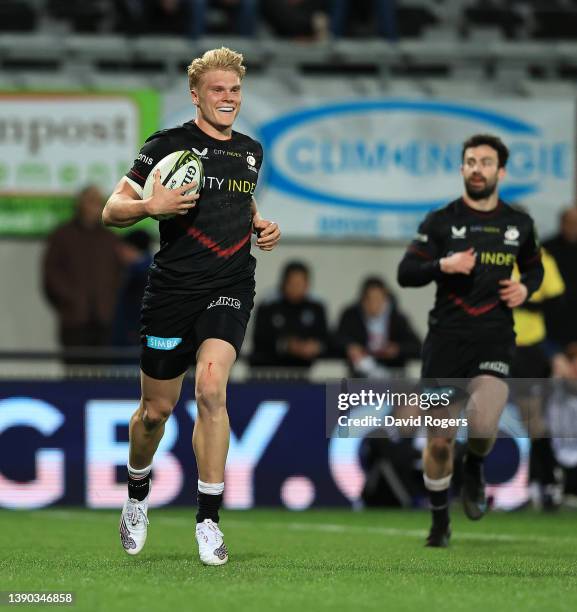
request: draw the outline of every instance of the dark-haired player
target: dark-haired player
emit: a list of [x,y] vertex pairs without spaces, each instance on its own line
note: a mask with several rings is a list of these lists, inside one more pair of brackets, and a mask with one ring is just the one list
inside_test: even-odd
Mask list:
[[[128,467],[128,498],[123,508],[120,525],[121,543],[128,554],[137,554],[145,544],[148,521],[147,514],[152,460],[164,431],[164,425],[179,398],[184,376],[191,363],[196,360],[195,389],[198,411],[193,434],[193,446],[199,474],[196,535],[201,561],[209,565],[221,565],[229,559],[218,524],[224,486],[224,472],[229,440],[229,425],[226,407],[226,386],[231,368],[240,350],[253,303],[255,260],[250,253],[250,238],[253,231],[258,233],[257,247],[270,251],[279,240],[280,232],[276,224],[260,218],[253,195],[262,161],[262,147],[258,142],[231,129],[241,107],[241,82],[245,72],[242,55],[225,48],[210,50],[190,64],[188,72],[192,101],[196,108],[196,119],[176,128],[155,133],[145,143],[127,176],[121,179],[103,211],[103,223],[124,228],[147,216],[175,215],[160,222],[160,248],[151,267],[142,309],[141,403],[130,422],[130,447]],[[146,178],[157,162],[171,152],[191,149],[202,159],[205,179],[199,195],[185,195],[190,185],[174,190],[164,188],[157,173],[152,197],[141,200]]]
[[[422,378],[427,379],[468,379],[468,443],[464,462],[463,493],[464,510],[469,518],[476,520],[483,516],[487,508],[484,486],[483,460],[493,446],[498,430],[498,423],[508,396],[508,387],[503,379],[509,375],[515,342],[512,309],[524,303],[540,286],[543,276],[543,268],[532,219],[525,213],[514,209],[498,198],[498,184],[505,176],[508,150],[501,140],[491,135],[475,135],[464,143],[462,153],[462,172],[465,190],[461,198],[427,215],[398,268],[398,281],[403,286],[423,286],[434,280],[437,284],[435,304],[429,315],[429,332],[423,348]],[[429,431],[427,444],[423,454],[425,486],[429,492],[433,523],[427,542],[428,546],[447,546],[450,536],[448,496],[452,473],[454,432]],[[511,280],[511,275],[516,262],[521,273],[520,281]]]

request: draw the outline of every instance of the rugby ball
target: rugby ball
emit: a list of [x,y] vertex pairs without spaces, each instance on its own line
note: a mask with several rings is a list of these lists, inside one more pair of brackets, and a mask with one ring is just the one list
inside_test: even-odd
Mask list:
[[[193,151],[183,150],[173,152],[162,159],[154,166],[147,177],[143,190],[143,200],[151,197],[153,192],[154,178],[156,170],[160,170],[160,179],[162,184],[169,189],[176,189],[188,183],[195,182],[197,183],[185,194],[198,193],[202,186],[204,175],[202,161]],[[168,219],[178,215],[173,214],[154,215],[154,218],[159,220]]]

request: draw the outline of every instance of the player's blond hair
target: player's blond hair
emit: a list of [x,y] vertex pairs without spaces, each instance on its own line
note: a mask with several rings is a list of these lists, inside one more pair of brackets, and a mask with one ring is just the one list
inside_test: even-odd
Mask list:
[[246,73],[246,68],[242,65],[243,59],[243,55],[230,49],[225,47],[217,48],[205,52],[202,57],[197,58],[192,61],[187,70],[190,90],[195,89],[198,85],[202,76],[207,72],[211,70],[229,70],[235,72],[241,81]]

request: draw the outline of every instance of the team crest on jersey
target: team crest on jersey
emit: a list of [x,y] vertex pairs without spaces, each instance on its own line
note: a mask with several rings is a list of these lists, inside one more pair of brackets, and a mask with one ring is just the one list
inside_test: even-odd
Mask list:
[[248,169],[256,173],[258,173],[258,171],[256,167],[256,159],[252,153],[248,152],[246,159],[248,165]]
[[519,242],[518,240],[520,236],[520,232],[516,226],[508,226],[504,234],[504,244],[512,246],[519,246]]
[[467,230],[466,226],[463,226],[459,228],[455,226],[451,226],[451,234],[452,238],[457,239],[462,239],[466,238],[466,230]]

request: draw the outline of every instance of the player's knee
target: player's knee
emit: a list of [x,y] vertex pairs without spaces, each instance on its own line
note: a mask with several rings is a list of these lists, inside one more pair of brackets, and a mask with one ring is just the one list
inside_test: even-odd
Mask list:
[[172,413],[175,403],[169,399],[165,398],[147,399],[143,397],[142,404],[142,421],[147,430],[153,430],[163,425],[168,419]]
[[225,409],[226,387],[226,382],[215,367],[207,368],[203,368],[203,371],[196,383],[195,394],[199,411],[210,413],[215,413]]
[[429,455],[437,462],[443,464],[447,462],[451,459],[451,442],[449,439],[441,438],[433,438],[428,441],[427,448]]

